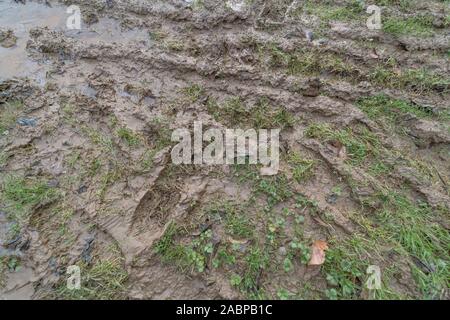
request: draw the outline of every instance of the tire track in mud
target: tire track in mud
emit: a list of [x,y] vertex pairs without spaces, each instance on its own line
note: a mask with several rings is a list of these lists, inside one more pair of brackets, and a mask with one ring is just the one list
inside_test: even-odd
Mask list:
[[[383,92],[394,98],[405,98],[409,101],[419,100],[442,110],[448,109],[448,91],[437,89],[424,95],[419,92],[384,88],[359,81],[352,81],[353,74],[341,77],[326,72],[315,75],[288,75],[279,67],[271,68],[258,59],[257,47],[275,42],[287,55],[299,48],[313,49],[318,54],[335,54],[358,68],[358,74],[365,75],[373,64],[395,55],[399,67],[408,68],[421,63],[440,74],[449,75],[448,59],[441,57],[430,58],[429,50],[436,50],[440,54],[449,48],[449,36],[440,34],[430,39],[397,38],[340,24],[332,25],[326,35],[330,38],[325,45],[303,39],[307,25],[290,20],[276,25],[272,31],[268,29],[269,20],[256,22],[256,10],[249,13],[235,13],[225,10],[219,1],[213,1],[203,10],[193,11],[178,1],[153,4],[140,1],[115,1],[115,8],[107,8],[103,1],[69,1],[82,6],[94,21],[105,16],[114,17],[126,27],[137,27],[149,30],[161,27],[175,40],[185,42],[182,51],[164,47],[164,42],[151,45],[128,41],[116,43],[86,43],[81,39],[45,29],[33,29],[27,50],[38,60],[49,60],[56,71],[49,82],[57,84],[53,92],[21,80],[2,83],[0,100],[23,97],[32,114],[44,120],[53,114],[46,114],[48,105],[53,103],[63,109],[63,101],[55,102],[60,94],[76,106],[75,114],[81,123],[91,126],[106,136],[114,136],[116,130],[106,120],[111,114],[118,118],[119,125],[130,126],[152,144],[155,139],[145,124],[156,116],[167,115],[166,105],[181,103],[172,109],[176,114],[169,128],[187,124],[190,119],[203,118],[218,126],[224,126],[210,118],[206,104],[210,97],[218,98],[220,104],[232,96],[241,97],[246,105],[252,105],[260,98],[267,97],[273,106],[279,105],[304,120],[282,134],[290,149],[309,150],[326,164],[321,166],[322,180],[312,182],[312,189],[319,193],[338,181],[356,181],[358,186],[351,189],[344,205],[332,206],[326,203],[324,195],[320,194],[319,215],[313,217],[310,231],[313,236],[325,234],[353,234],[361,229],[347,213],[383,188],[382,183],[368,174],[364,168],[349,168],[340,157],[334,141],[305,140],[304,134],[309,122],[325,122],[339,128],[351,128],[362,125],[378,136],[385,148],[395,148],[392,137],[354,105],[361,98]],[[124,265],[130,276],[127,294],[135,298],[235,298],[241,296],[228,283],[228,279],[218,271],[210,270],[204,275],[188,275],[161,262],[152,247],[163,235],[171,222],[188,223],[197,210],[189,205],[194,202],[204,205],[210,201],[208,170],[171,176],[166,161],[162,161],[141,177],[139,172],[128,172],[105,187],[107,206],[95,196],[93,189],[101,187],[99,179],[93,181],[86,195],[71,199],[91,223],[111,238],[106,242],[117,242],[125,258]],[[437,184],[422,180],[413,167],[394,167],[391,178],[406,181],[433,206],[450,204],[444,178]],[[408,126],[415,137],[401,137],[402,143],[412,145],[411,152],[416,152],[415,140],[425,139],[425,150],[450,144],[449,135],[434,120],[429,122],[413,118]],[[128,166],[141,160],[140,155],[114,137],[113,146],[119,150],[115,156]],[[180,90],[193,83],[200,84],[205,92],[196,102],[188,102]],[[356,45],[360,39],[374,39],[382,48],[374,53]],[[92,98],[79,92],[75,82],[85,82],[96,92]],[[85,135],[83,131],[63,123],[56,133],[64,136],[66,127],[72,129],[78,137]],[[242,28],[248,28],[256,43],[249,44],[240,37]],[[82,156],[90,160],[93,147],[86,138]],[[303,270],[294,275],[301,281],[312,276]],[[142,108],[142,101],[147,97],[154,99],[150,106]],[[266,12],[267,18],[277,18],[277,10]],[[102,210],[113,208],[118,212],[102,215]],[[275,282],[292,281],[282,274]],[[46,133],[33,132],[38,141]],[[366,59],[371,53],[378,58]],[[17,153],[11,157],[18,159],[22,156]],[[255,7],[259,8],[262,2],[257,0]],[[29,144],[40,143],[30,139]],[[43,153],[34,156],[42,159]],[[26,166],[26,162],[15,167]]]

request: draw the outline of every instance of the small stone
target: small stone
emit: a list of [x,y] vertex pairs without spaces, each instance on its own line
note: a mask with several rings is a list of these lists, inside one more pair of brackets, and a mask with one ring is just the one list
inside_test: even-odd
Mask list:
[[305,31],[305,37],[309,40],[307,41],[312,42],[314,39],[314,35],[312,31],[308,30]]
[[328,195],[326,199],[327,203],[331,204],[335,204],[337,201],[338,197],[335,193],[331,193],[333,194]]
[[48,181],[47,185],[52,188],[57,188],[59,185],[59,181],[55,179],[52,179]]
[[19,118],[17,121],[18,124],[22,126],[28,126],[35,127],[37,124],[37,120],[34,118]]
[[287,251],[286,247],[283,246],[279,248],[278,251],[279,255],[281,256],[285,256],[287,255]]
[[107,7],[109,8],[113,8],[115,4],[113,0],[106,0]]
[[80,194],[84,193],[87,191],[87,187],[88,186],[82,185],[78,188],[77,193]]

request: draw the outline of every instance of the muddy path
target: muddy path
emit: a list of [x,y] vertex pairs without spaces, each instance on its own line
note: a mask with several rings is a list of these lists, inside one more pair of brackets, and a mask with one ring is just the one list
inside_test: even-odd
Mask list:
[[[23,1],[0,0],[0,297],[6,299],[234,299],[253,298],[282,299],[449,299],[450,121],[450,11],[448,1],[334,1],[228,1],[125,1],[119,0]],[[210,166],[174,165],[170,158],[172,130],[192,127],[195,120],[210,128],[281,128],[281,169],[276,176],[264,176],[257,165]],[[365,7],[375,3],[383,9],[383,30],[367,29]],[[328,243],[323,265],[309,265],[313,244],[319,240]],[[66,25],[70,4],[81,8],[81,30],[69,30]],[[368,265],[381,268],[381,286],[375,290],[366,289]],[[81,290],[71,290],[66,287],[69,266],[81,268]]]

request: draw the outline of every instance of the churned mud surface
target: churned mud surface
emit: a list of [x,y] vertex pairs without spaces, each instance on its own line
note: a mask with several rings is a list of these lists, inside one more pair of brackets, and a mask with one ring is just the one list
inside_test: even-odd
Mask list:
[[[450,102],[450,13],[448,1],[257,0],[241,1],[126,0],[0,1],[0,297],[6,299],[386,299],[449,299],[450,259]],[[206,166],[173,164],[170,157],[172,130],[192,127],[194,121],[202,121],[204,128],[281,128],[280,170],[276,176],[263,176],[258,165]],[[382,7],[382,30],[368,30],[366,7],[372,3]],[[67,6],[79,5],[82,16],[82,30],[67,30]],[[67,269],[74,264],[81,268],[81,289],[67,289]],[[378,266],[381,271],[381,283],[377,290],[367,290],[368,266]],[[326,259],[311,266],[318,250]]]

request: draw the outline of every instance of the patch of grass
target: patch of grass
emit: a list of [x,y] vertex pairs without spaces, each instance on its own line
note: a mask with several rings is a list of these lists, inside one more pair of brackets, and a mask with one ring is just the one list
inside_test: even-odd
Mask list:
[[123,299],[125,296],[124,292],[125,288],[125,283],[129,276],[123,266],[123,258],[118,256],[105,259],[101,259],[90,267],[83,264],[79,264],[81,271],[81,288],[72,290],[67,288],[66,283],[62,283],[57,289],[55,293],[57,298],[67,300],[102,300]]
[[262,45],[258,46],[259,55],[259,59],[262,60],[267,57],[268,61],[268,65],[272,68],[283,67],[287,66],[291,58],[290,54],[285,52],[281,49],[279,47],[276,43],[272,42]]
[[314,168],[316,164],[316,161],[312,159],[308,159],[301,157],[300,153],[294,152],[289,153],[287,162],[291,167],[292,174],[294,179],[299,183],[307,179],[313,175]]
[[157,30],[155,31],[149,31],[148,35],[151,40],[158,42],[162,40],[167,37],[167,33],[161,30]]
[[402,10],[406,10],[411,8],[413,4],[412,1],[413,0],[377,0],[376,3],[377,5],[384,6],[391,6],[398,5]]
[[420,93],[424,93],[432,91],[447,92],[449,89],[450,83],[449,79],[437,74],[435,74],[425,69],[413,69],[401,70],[399,71],[387,66],[377,66],[368,76],[370,81],[381,86],[385,87],[401,89],[406,89]]
[[121,178],[126,174],[126,169],[128,169],[124,167],[120,164],[114,163],[112,168],[108,168],[108,170],[101,175],[100,180],[100,185],[96,193],[100,200],[103,200],[107,189],[108,187]]
[[213,245],[211,241],[212,235],[212,230],[206,230],[188,244],[181,244],[175,241],[176,236],[180,234],[180,229],[173,223],[168,226],[168,227],[165,233],[155,245],[154,248],[155,252],[161,256],[163,261],[169,263],[173,263],[182,270],[185,271],[189,270],[201,273],[205,270],[207,259],[213,252]]
[[165,232],[161,238],[158,241],[154,247],[155,251],[162,256],[167,260],[171,260],[174,256],[171,250],[175,243],[175,236],[176,236],[178,232],[178,228],[176,224],[174,223],[170,223]]
[[289,246],[290,250],[289,251],[288,257],[292,259],[294,258],[298,259],[301,263],[305,265],[308,264],[311,258],[311,251],[310,246],[303,242],[296,239],[294,239],[290,242]]
[[230,278],[230,284],[234,287],[238,287],[242,282],[242,278],[241,276],[236,274],[232,274]]
[[150,170],[153,166],[153,160],[157,152],[156,150],[147,150],[143,155],[141,161],[141,168],[145,171],[146,171]]
[[293,295],[293,294],[286,290],[287,289],[281,288],[277,290],[277,297],[281,300],[289,300]]
[[65,161],[70,168],[75,168],[76,163],[80,160],[81,156],[81,155],[80,151],[75,151],[65,157]]
[[251,238],[253,234],[254,227],[250,220],[246,211],[247,209],[245,204],[238,204],[228,201],[220,201],[212,206],[208,211],[210,215],[217,219],[217,218],[221,219],[221,216],[224,215],[224,219],[225,225],[226,230],[230,235],[235,236],[242,238]]
[[182,91],[187,98],[188,98],[189,102],[193,103],[198,101],[205,93],[205,91],[201,86],[197,84],[194,84],[190,86],[183,89]]
[[49,187],[46,181],[36,179],[13,176],[7,176],[2,184],[1,189],[0,197],[7,207],[8,218],[13,221],[16,226],[15,233],[19,231],[21,226],[25,224],[27,221],[32,208],[39,204],[43,204],[51,202],[57,199],[60,195],[57,189]]
[[97,158],[95,159],[94,159],[89,163],[88,170],[88,175],[92,177],[96,175],[99,171],[101,169],[102,165],[101,159]]
[[337,20],[338,21],[356,21],[361,20],[364,13],[364,7],[360,1],[355,0],[346,3],[341,6],[335,6],[332,1],[326,1],[320,4],[315,1],[307,1],[303,7],[303,11],[308,14],[314,15],[318,17],[324,23]]
[[270,177],[264,177],[260,179],[256,183],[255,188],[255,192],[263,194],[267,196],[267,200],[269,207],[271,207],[290,198],[293,194],[290,182],[283,173],[278,175]]
[[433,35],[433,20],[432,16],[416,16],[403,19],[399,19],[398,17],[391,17],[387,19],[383,22],[383,30],[388,33],[395,35],[407,35],[423,37]]
[[[385,95],[381,94],[379,95],[363,98],[357,101],[357,106],[368,115],[369,118],[373,120],[381,119],[385,119],[391,123],[391,124],[398,123],[400,116],[407,114],[412,114],[420,118],[429,118],[433,116],[432,111],[421,106],[409,103],[403,100],[390,98]],[[447,118],[450,120],[450,114],[439,114],[438,117]]]
[[0,168],[1,168],[7,164],[9,156],[6,152],[2,151],[0,151]]
[[214,118],[217,122],[225,122],[229,125],[234,127],[260,129],[282,129],[292,127],[296,121],[295,117],[283,107],[276,107],[272,106],[267,98],[262,98],[254,105],[250,107],[246,106],[240,97],[234,97],[225,101],[222,106],[221,106],[211,99],[208,104],[208,111]]
[[372,176],[376,177],[387,174],[393,170],[393,166],[390,164],[386,163],[381,160],[376,160],[369,166],[368,171]]
[[251,110],[249,115],[254,115],[251,119],[253,123],[253,128],[258,129],[267,129],[288,128],[293,126],[296,121],[293,115],[285,109],[281,107],[272,107],[268,99],[263,98],[258,101],[256,106]]
[[226,100],[222,107],[212,101],[208,105],[208,112],[214,117],[216,121],[223,121],[223,120],[227,121],[230,125],[235,126],[247,120],[246,116],[249,114],[245,107],[244,103],[240,97],[233,97],[227,100]]
[[381,195],[384,204],[382,208],[378,213],[379,224],[387,231],[393,241],[398,243],[407,255],[419,260],[425,267],[426,272],[417,267],[413,267],[413,274],[418,285],[426,299],[432,299],[441,298],[445,289],[449,287],[450,271],[450,256],[449,252],[450,236],[449,232],[440,224],[434,221],[445,218],[438,215],[427,204],[420,202],[414,203],[404,196],[398,193],[392,192]]
[[12,128],[15,124],[19,115],[20,115],[23,109],[23,104],[19,101],[15,101],[11,102],[7,102],[3,104],[0,105],[0,135],[4,133],[6,131]]
[[418,176],[422,178],[427,181],[431,182],[433,184],[441,184],[442,180],[447,181],[445,184],[448,184],[448,178],[442,177],[432,162],[426,161],[421,160],[417,158],[412,158],[406,154],[401,154],[400,152],[399,156],[399,160],[400,160],[409,167],[414,169]]
[[233,266],[236,262],[236,256],[228,252],[225,248],[221,247],[217,252],[216,257],[212,260],[213,267],[218,268],[219,268],[223,265]]
[[204,5],[204,0],[193,0],[191,5],[194,10],[199,10],[203,8],[204,8],[205,4]]
[[110,153],[114,151],[115,149],[112,139],[105,134],[103,134],[98,130],[91,127],[85,126],[83,126],[81,130],[87,135],[92,142],[93,143],[103,148],[106,152]]
[[267,209],[271,209],[270,207],[266,208],[266,214],[269,216],[268,222],[266,224],[266,245],[270,246],[270,248],[275,248],[279,246],[279,240],[283,237],[285,233],[286,223],[286,219],[282,216],[273,216],[272,212]]
[[332,247],[326,251],[326,260],[323,267],[323,271],[326,275],[327,282],[331,287],[324,292],[329,299],[357,299],[362,288],[363,276],[368,264],[366,260],[361,260],[354,252],[354,250],[349,250],[344,247]]
[[[326,252],[326,259],[322,270],[326,277],[328,288],[324,294],[330,299],[360,299],[363,289],[370,299],[380,299],[385,300],[400,299],[404,298],[391,287],[393,273],[395,272],[395,265],[387,265],[382,256],[383,249],[386,243],[384,238],[386,234],[377,232],[371,228],[369,236],[359,233],[355,233],[351,236],[343,239],[339,238],[332,239],[329,244],[330,248]],[[370,290],[365,286],[370,274],[366,272],[369,265],[379,266],[381,270],[381,287],[374,290]],[[357,213],[358,218],[361,218],[361,213]]]
[[233,176],[237,177],[237,179],[239,183],[243,183],[248,182],[253,184],[260,179],[259,170],[259,168],[257,164],[249,164],[247,160],[245,164],[235,164],[237,163],[232,164],[232,170]]
[[268,267],[269,261],[269,257],[268,253],[264,251],[257,247],[252,247],[249,251],[245,258],[245,263],[244,272],[242,278],[241,289],[251,297],[256,297],[261,294],[259,280],[261,272]]
[[164,47],[170,50],[180,52],[178,51],[183,51],[184,47],[184,46],[183,42],[177,39],[165,39],[163,43]]
[[365,80],[384,87],[400,89],[404,89],[419,93],[423,93],[434,91],[446,93],[450,87],[450,81],[447,77],[432,72],[424,68],[410,69],[401,69],[398,65],[395,59],[391,59],[374,67],[373,66],[367,75],[353,62],[349,59],[334,53],[324,52],[318,49],[300,49],[293,52],[285,52],[275,44],[272,44],[260,47],[260,61],[267,63],[271,67],[276,67],[285,68],[288,74],[294,76],[298,75],[317,76],[323,75],[324,73],[347,79],[348,81]]
[[122,127],[117,130],[117,133],[118,137],[125,141],[128,146],[136,146],[140,144],[141,143],[141,139],[140,136],[135,133],[131,130],[127,128]]
[[339,129],[335,129],[327,124],[321,123],[315,123],[308,126],[305,132],[305,135],[310,138],[316,138],[326,142],[330,142],[337,141],[346,147],[346,151],[351,163],[355,165],[361,164],[368,156],[378,156],[380,152],[381,144],[377,136],[364,127],[355,131],[356,130],[351,128]]
[[44,202],[54,199],[56,192],[55,188],[50,188],[45,181],[34,180],[13,176],[8,176],[2,186],[2,196],[11,204],[13,204],[16,209],[21,209],[27,207],[31,207]]
[[316,75],[317,76],[324,72],[338,76],[358,78],[360,75],[360,71],[352,63],[343,60],[343,58],[335,54],[323,52],[316,50],[300,50],[290,56],[287,66],[288,74],[295,75],[302,74],[311,76]]

